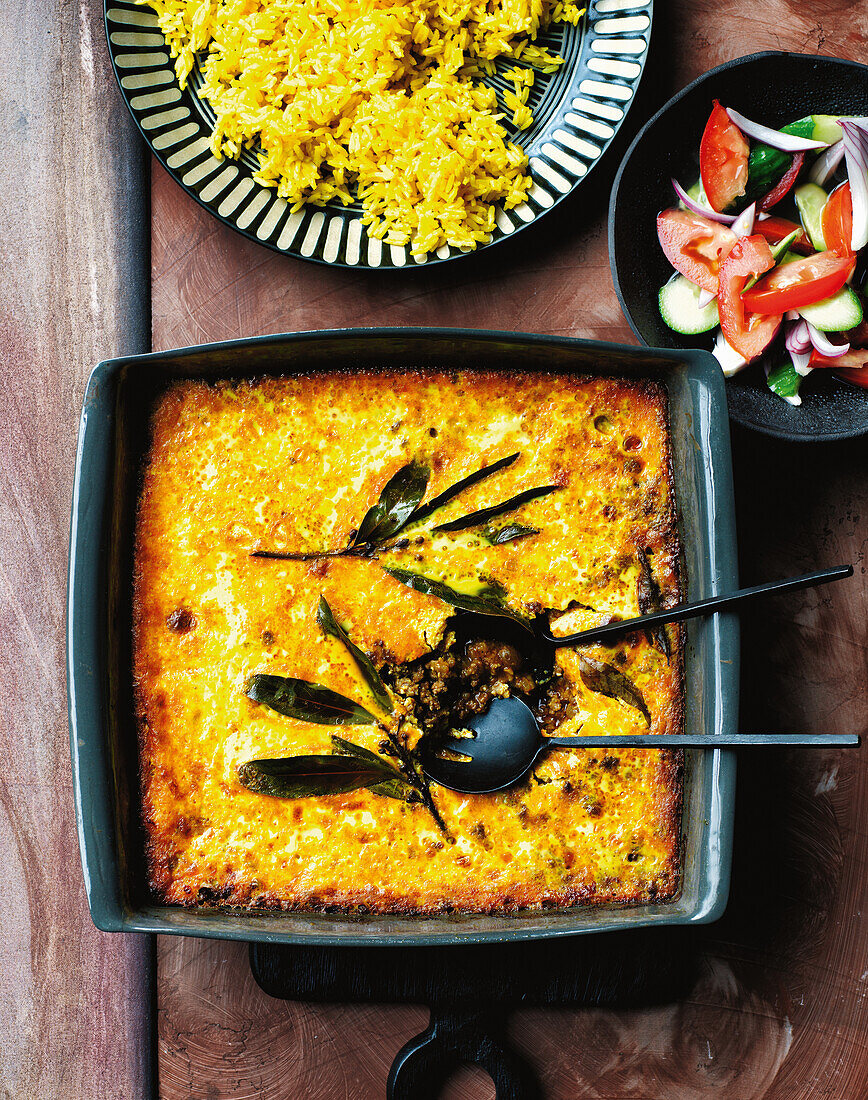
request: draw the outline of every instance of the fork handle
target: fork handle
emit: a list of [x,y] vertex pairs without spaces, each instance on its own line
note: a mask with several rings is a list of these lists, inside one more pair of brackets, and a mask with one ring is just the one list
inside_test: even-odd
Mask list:
[[851,576],[854,572],[851,564],[832,568],[778,581],[769,582],[667,609],[627,620],[622,620],[561,637],[556,637],[543,629],[542,634],[548,641],[557,646],[575,645],[603,639],[636,630],[645,630],[667,623],[674,623],[728,609],[733,605],[770,595],[813,587]]
[[853,734],[784,734],[676,735],[666,734],[583,736],[579,734],[571,737],[544,737],[546,747],[567,748],[615,748],[638,747],[663,748],[717,748],[751,746],[807,746],[830,747],[855,747],[860,745],[860,736]]

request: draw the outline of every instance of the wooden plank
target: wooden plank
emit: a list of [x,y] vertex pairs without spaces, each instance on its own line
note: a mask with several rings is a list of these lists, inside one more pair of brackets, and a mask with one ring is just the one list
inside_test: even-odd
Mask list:
[[0,1096],[11,1099],[135,1100],[150,1094],[150,1019],[151,943],[143,937],[107,936],[96,931],[89,919],[80,867],[72,800],[64,669],[64,624],[68,527],[78,414],[88,372],[101,357],[148,348],[147,199],[141,148],[115,84],[102,38],[102,6],[95,0],[26,0],[0,7],[0,35],[4,48],[0,158],[4,173],[0,221],[4,273],[0,285],[0,338],[3,364],[0,409],[0,699],[0,851],[3,855],[3,933],[0,942]]
[[[868,1077],[868,1002],[865,969],[868,935],[862,912],[868,878],[868,767],[862,754],[766,751],[741,759],[733,899],[725,919],[714,927],[683,931],[696,976],[690,996],[679,1002],[632,1012],[532,1010],[512,1016],[513,1040],[539,1069],[547,1100],[737,1097],[741,1100],[857,1100]],[[281,258],[223,228],[188,199],[158,168],[153,172],[153,340],[157,347],[283,331],[358,325],[453,325],[550,332],[633,342],[611,287],[605,239],[607,188],[627,135],[607,166],[556,214],[515,240],[460,263],[395,273],[344,272]],[[744,583],[853,560],[858,579],[761,608],[744,619],[743,730],[834,729],[864,733],[868,727],[864,688],[866,635],[865,548],[868,537],[868,459],[864,443],[799,449],[735,431],[736,477]],[[243,947],[165,938],[159,944],[159,1056],[161,1097],[178,1100],[192,1095],[372,1099],[382,1097],[391,1057],[426,1021],[421,1008],[271,1002],[252,984]],[[653,60],[630,124],[633,129],[686,81],[727,59],[762,49],[784,49],[865,58],[868,8],[836,0],[808,6],[793,0],[679,0],[657,6]],[[450,1081],[446,1100],[489,1100],[494,1090],[481,1074],[469,1072]]]

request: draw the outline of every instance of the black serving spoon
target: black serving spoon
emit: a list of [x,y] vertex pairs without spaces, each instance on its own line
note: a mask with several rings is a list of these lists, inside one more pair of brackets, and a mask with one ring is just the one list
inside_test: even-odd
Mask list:
[[[720,735],[620,735],[544,737],[532,712],[520,698],[494,699],[487,711],[466,725],[472,736],[456,734],[442,741],[422,758],[422,767],[429,780],[462,793],[490,793],[509,787],[527,774],[541,754],[551,748],[605,748],[644,747],[659,748],[777,746],[817,746],[834,747],[859,746],[858,735],[795,734],[791,735],[746,734]],[[815,586],[853,575],[852,566],[842,566],[781,581],[768,583],[628,620],[624,620],[564,637],[554,637],[542,631],[542,636],[554,646],[574,645],[671,622],[708,614],[765,595]]]
[[679,622],[729,609],[736,604],[742,604],[761,597],[818,586],[853,575],[853,567],[848,564],[779,581],[769,582],[706,599],[678,605],[672,608],[626,620],[620,620],[563,637],[556,637],[543,630],[539,633],[548,642],[558,647],[599,641],[634,630],[647,630],[666,623]]
[[467,727],[475,736],[456,736],[445,739],[439,746],[451,755],[426,754],[422,760],[423,769],[429,780],[462,793],[491,793],[510,787],[528,773],[542,754],[551,748],[590,749],[614,749],[630,747],[663,748],[711,748],[757,746],[811,746],[836,747],[859,746],[859,735],[827,734],[640,735],[620,735],[549,737],[543,735],[533,714],[523,701],[515,697],[494,700],[487,711],[470,722]]

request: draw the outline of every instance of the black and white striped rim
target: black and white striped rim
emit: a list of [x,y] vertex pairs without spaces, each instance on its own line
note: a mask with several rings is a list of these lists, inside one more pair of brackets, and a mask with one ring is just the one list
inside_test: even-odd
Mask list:
[[[254,183],[255,158],[248,152],[237,161],[216,159],[209,150],[212,110],[195,93],[199,78],[195,68],[186,91],[180,89],[154,12],[126,0],[106,0],[106,31],[112,59],[123,96],[151,149],[175,180],[206,209],[245,236],[285,254],[332,265],[386,269],[456,259],[466,252],[446,245],[424,258],[411,257],[408,247],[389,245],[368,235],[361,221],[361,206],[308,206],[295,213],[273,190]],[[528,155],[533,183],[526,202],[509,211],[497,209],[495,230],[483,249],[531,224],[579,186],[613,138],[635,95],[648,51],[654,0],[590,0],[582,26],[557,25],[537,41],[564,56],[566,64],[549,77],[538,74],[529,102],[536,121],[516,138]],[[499,89],[506,85],[498,75],[491,81]]]

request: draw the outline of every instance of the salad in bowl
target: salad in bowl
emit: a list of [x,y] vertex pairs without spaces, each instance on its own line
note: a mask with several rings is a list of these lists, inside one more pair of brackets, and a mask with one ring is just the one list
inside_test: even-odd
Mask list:
[[770,390],[793,406],[801,403],[800,388],[814,370],[830,370],[849,383],[868,388],[868,311],[865,304],[866,256],[868,252],[868,117],[809,115],[775,129],[751,120],[714,99],[698,148],[699,179],[672,182],[674,203],[657,215],[657,237],[674,273],[658,294],[660,314],[667,327],[684,336],[715,332],[714,353],[727,377],[760,362]]

